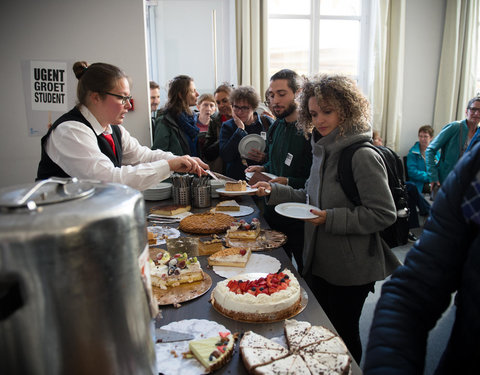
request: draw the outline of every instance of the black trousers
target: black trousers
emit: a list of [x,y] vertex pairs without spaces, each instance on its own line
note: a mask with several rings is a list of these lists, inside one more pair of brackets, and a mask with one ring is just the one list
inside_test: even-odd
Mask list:
[[369,292],[374,292],[375,281],[364,285],[352,286],[339,286],[331,284],[319,277],[312,275],[307,278],[309,286],[330,320],[348,348],[350,352],[359,365],[362,355],[362,348],[359,330],[359,322],[364,303],[367,297]]

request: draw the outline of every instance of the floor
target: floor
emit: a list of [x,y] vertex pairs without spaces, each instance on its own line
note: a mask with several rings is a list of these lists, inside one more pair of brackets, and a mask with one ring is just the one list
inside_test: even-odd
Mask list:
[[[442,354],[449,336],[454,319],[455,307],[451,305],[449,309],[444,314],[437,324],[435,328],[430,332],[427,349],[427,354],[424,375],[430,375],[434,373],[437,364]],[[380,296],[383,281],[375,284],[375,293],[369,295],[363,309],[360,321],[360,333],[363,347],[365,351],[368,340],[369,332],[376,304]],[[399,259],[403,262],[412,245],[410,242],[409,244],[392,249]],[[418,236],[421,234],[422,228],[412,230]],[[359,366],[363,367],[364,356]]]

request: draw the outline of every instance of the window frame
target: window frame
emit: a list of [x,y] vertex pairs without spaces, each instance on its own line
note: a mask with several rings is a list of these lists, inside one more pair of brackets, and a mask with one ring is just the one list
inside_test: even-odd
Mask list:
[[365,93],[369,85],[373,63],[373,37],[374,33],[372,20],[373,16],[372,13],[373,9],[371,0],[361,0],[361,13],[359,16],[341,15],[320,15],[320,4],[322,0],[310,0],[310,14],[279,14],[269,13],[268,18],[279,20],[310,20],[310,46],[308,66],[308,75],[313,75],[320,72],[319,67],[319,60],[320,50],[319,46],[320,32],[320,20],[352,20],[360,22],[359,50],[357,56],[358,60],[357,75],[351,77],[356,80]]

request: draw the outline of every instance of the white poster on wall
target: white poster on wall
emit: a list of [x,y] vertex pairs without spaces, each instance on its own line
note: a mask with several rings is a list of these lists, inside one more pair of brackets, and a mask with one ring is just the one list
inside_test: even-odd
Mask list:
[[55,120],[74,106],[76,81],[71,68],[73,62],[63,61],[39,61],[31,60],[22,62],[22,69],[27,117],[27,125],[28,135],[33,136],[42,136],[47,132],[49,127]]

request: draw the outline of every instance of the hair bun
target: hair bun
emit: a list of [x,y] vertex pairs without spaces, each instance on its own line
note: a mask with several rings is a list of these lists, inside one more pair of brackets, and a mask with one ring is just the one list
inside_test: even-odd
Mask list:
[[75,62],[72,69],[77,79],[80,80],[83,75],[87,70],[88,69],[88,65],[86,61],[79,61]]

